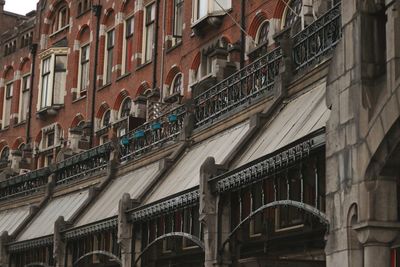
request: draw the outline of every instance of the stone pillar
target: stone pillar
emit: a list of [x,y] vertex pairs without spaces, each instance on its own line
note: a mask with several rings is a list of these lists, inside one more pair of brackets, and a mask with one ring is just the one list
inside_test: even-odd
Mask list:
[[9,255],[6,246],[8,243],[10,239],[8,232],[3,232],[1,236],[0,237],[0,267],[8,267],[9,265]]
[[358,240],[363,244],[364,250],[364,267],[375,267],[379,266],[386,267],[390,266],[391,259],[390,254],[390,249],[391,243],[396,237],[399,231],[400,227],[400,223],[369,221],[370,222],[361,223],[353,227],[357,232]]
[[118,242],[121,248],[121,255],[122,267],[129,267],[133,266],[132,257],[133,250],[132,245],[133,231],[133,227],[131,223],[129,223],[129,218],[125,212],[139,205],[139,202],[132,199],[128,193],[125,193],[119,203],[118,222]]
[[53,238],[54,242],[53,249],[53,256],[55,260],[55,267],[66,267],[65,264],[67,255],[65,238],[64,240],[61,232],[66,229],[67,225],[65,221],[63,216],[60,216],[56,221],[54,224],[54,233]]
[[[215,159],[209,156],[202,165],[200,171],[200,205],[199,207],[200,221],[203,227],[205,250],[205,260],[204,267],[219,266],[221,267],[230,265],[228,251],[224,251],[224,258],[219,257],[220,246],[219,241],[220,240],[219,235],[222,234],[218,231],[220,228],[222,233],[222,224],[219,220],[219,214],[218,205],[219,201],[218,197],[212,193],[209,183],[209,179],[217,175],[221,166],[215,164]],[[222,213],[220,217],[223,221],[224,217]],[[223,230],[225,232],[230,228]],[[227,228],[227,225],[223,226]]]

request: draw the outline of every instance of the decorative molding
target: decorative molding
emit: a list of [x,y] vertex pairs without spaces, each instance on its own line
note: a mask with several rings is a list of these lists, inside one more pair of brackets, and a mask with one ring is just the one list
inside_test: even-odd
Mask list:
[[8,246],[8,251],[11,252],[16,252],[23,251],[38,247],[41,247],[54,244],[53,243],[53,236],[48,236],[37,239],[24,241],[12,243],[11,242]]
[[65,236],[64,234],[65,239],[75,239],[95,233],[96,233],[108,230],[113,228],[117,228],[118,226],[118,218],[116,217],[112,217],[112,218],[105,220],[92,224],[77,228],[65,231]]

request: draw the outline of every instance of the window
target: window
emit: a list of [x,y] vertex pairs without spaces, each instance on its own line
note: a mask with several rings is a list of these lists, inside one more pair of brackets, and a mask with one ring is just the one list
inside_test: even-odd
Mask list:
[[258,31],[257,36],[257,45],[264,45],[268,43],[269,24],[269,23],[270,22],[266,21],[262,23]]
[[[263,204],[263,200],[264,196],[262,188],[262,184],[256,184],[253,188],[251,194],[251,204],[252,212],[253,212],[260,208]],[[263,225],[263,213],[259,213],[255,215],[251,221],[250,228],[250,234],[253,235],[257,235],[262,233]]]
[[69,17],[68,10],[67,6],[63,6],[59,8],[53,20],[52,29],[53,32],[56,32],[61,30],[67,26],[69,25]]
[[21,39],[21,48],[28,46],[31,44],[32,44],[33,34],[33,32],[29,32],[29,33],[24,34]]
[[126,73],[130,71],[131,71],[131,67],[132,49],[133,38],[134,28],[134,19],[135,18],[131,17],[125,21],[125,31],[124,48],[124,52],[125,54],[123,58],[123,72]]
[[290,27],[295,24],[295,23],[298,19],[301,13],[302,7],[302,0],[291,0],[286,9],[284,17],[285,17],[284,22],[284,28]]
[[173,37],[181,39],[180,38],[182,37],[183,25],[183,0],[174,0],[174,18],[173,33]]
[[21,86],[20,102],[19,119],[20,122],[25,121],[27,117],[28,108],[29,106],[30,86],[30,74],[29,74],[22,77]]
[[89,10],[91,6],[91,1],[87,0],[83,0],[78,3],[78,16]]
[[43,60],[42,65],[42,77],[41,96],[40,107],[42,108],[47,106],[48,105],[48,101],[50,78],[51,71],[50,68],[50,64],[51,58],[46,58],[48,59]]
[[55,142],[55,132],[53,131],[51,131],[46,134],[46,148],[50,148],[54,146]]
[[145,29],[144,34],[145,32],[145,39],[144,37],[145,42],[144,51],[144,61],[145,63],[151,61],[152,58],[154,38],[155,10],[155,4],[153,3],[149,5],[148,5],[145,10]]
[[89,65],[90,49],[90,45],[86,45],[81,48],[80,57],[80,69],[79,74],[80,72],[79,87],[79,91],[82,97],[82,94],[86,93],[87,89],[89,85]]
[[107,32],[106,45],[106,50],[105,71],[105,75],[104,84],[107,84],[111,82],[112,71],[113,63],[113,57],[115,42],[115,30],[113,29]]
[[6,83],[4,103],[3,118],[3,128],[5,128],[9,126],[10,124],[11,111],[11,107],[13,92],[13,83],[11,82],[7,84]]
[[225,14],[224,10],[228,10],[231,9],[232,5],[231,0],[218,0],[218,2],[214,0],[193,0],[193,22],[195,22],[209,15],[216,15]]
[[[39,95],[40,100],[38,104],[38,109],[40,110],[54,106],[58,106],[63,104],[64,100],[64,96],[66,88],[66,78],[67,60],[67,56],[63,54],[56,54],[52,53],[51,55],[46,57],[42,59],[41,78],[39,88],[40,88]],[[60,52],[59,48],[56,52]],[[47,51],[51,53],[53,51]]]
[[[199,214],[199,210],[197,206],[195,207],[189,208],[184,210],[183,213],[183,232],[190,234],[197,237],[200,237],[200,227]],[[183,239],[183,247],[187,248],[192,247],[196,247],[196,244],[191,241],[187,239]]]
[[0,160],[3,162],[5,162],[9,160],[9,157],[10,151],[8,146],[7,146],[3,148],[0,155]]
[[11,54],[15,52],[16,50],[16,40],[13,40],[5,44],[4,49],[4,56],[10,55]]
[[178,94],[182,94],[183,90],[182,73],[180,73],[176,75],[172,83],[171,88],[171,95]]
[[130,97],[126,98],[123,102],[121,106],[120,114],[120,118],[124,118],[129,116],[130,114],[131,108],[131,104],[132,102],[130,98],[128,98]]
[[111,121],[111,112],[112,111],[108,110],[104,113],[103,117],[101,127],[102,125],[102,128],[109,126]]

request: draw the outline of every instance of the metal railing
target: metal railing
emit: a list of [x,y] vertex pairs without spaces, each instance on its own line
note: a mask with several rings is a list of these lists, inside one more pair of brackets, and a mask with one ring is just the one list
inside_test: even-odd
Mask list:
[[108,163],[110,159],[110,152],[112,149],[110,142],[94,148],[73,156],[57,164],[55,173],[55,177],[56,185],[66,184],[72,181],[77,180],[83,177],[94,174],[106,169]]
[[268,94],[273,89],[275,78],[279,71],[279,67],[282,56],[282,49],[279,47],[260,58],[214,86],[201,94],[194,99],[196,120],[196,127],[201,126],[242,105],[248,103]]
[[126,135],[120,138],[121,148],[121,160],[129,160],[140,156],[154,148],[163,144],[169,141],[175,140],[181,131],[183,125],[183,121],[186,114],[186,107],[182,105],[166,113],[154,120],[148,122],[138,127]]
[[48,182],[48,177],[50,173],[50,168],[43,168],[37,170],[26,173],[21,175],[15,176],[7,180],[0,182],[0,201],[12,198],[34,194],[36,192],[43,191],[45,187]]
[[330,52],[336,47],[341,37],[341,4],[340,2],[326,13],[293,37],[293,46],[292,57],[294,65],[294,69],[296,72],[310,65],[320,61]]

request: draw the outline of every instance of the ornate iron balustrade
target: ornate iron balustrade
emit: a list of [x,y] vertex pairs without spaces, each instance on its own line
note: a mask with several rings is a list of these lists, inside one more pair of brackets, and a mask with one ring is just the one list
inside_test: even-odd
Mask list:
[[153,218],[161,215],[162,214],[168,213],[178,209],[197,204],[199,200],[199,190],[197,185],[197,187],[189,189],[164,199],[162,199],[154,203],[151,203],[134,210],[130,211],[130,218],[132,222]]
[[174,109],[154,120],[148,122],[140,126],[133,131],[120,138],[121,144],[121,160],[127,160],[138,157],[149,151],[155,147],[160,146],[169,141],[175,140],[181,131],[183,124],[184,117],[186,114],[186,109],[183,105]]
[[40,191],[44,190],[45,187],[48,181],[48,177],[50,174],[50,168],[43,168],[37,170],[26,173],[21,175],[15,176],[7,180],[0,182],[0,201],[12,198],[24,196],[33,194]]
[[286,168],[292,164],[298,162],[306,157],[308,157],[310,152],[324,145],[325,143],[325,136],[324,131],[318,131],[309,136],[308,136],[306,140],[300,140],[294,144],[292,144],[288,147],[279,150],[271,154],[262,157],[258,159],[229,172],[223,174],[211,180],[213,190],[219,193],[233,190],[253,183],[263,178]]
[[106,169],[108,163],[110,158],[110,153],[112,149],[111,142],[105,144],[86,151],[82,153],[73,156],[57,164],[55,175],[56,185],[65,184],[70,182],[81,178],[85,176],[92,175]]
[[201,126],[242,105],[257,99],[270,93],[274,85],[275,78],[279,71],[279,67],[282,56],[282,49],[279,47],[255,61],[226,79],[217,84],[194,99],[196,120],[196,127]]
[[341,37],[341,3],[338,3],[330,10],[303,30],[293,37],[293,51],[292,55],[294,66],[296,72],[310,65],[320,61],[335,48]]

